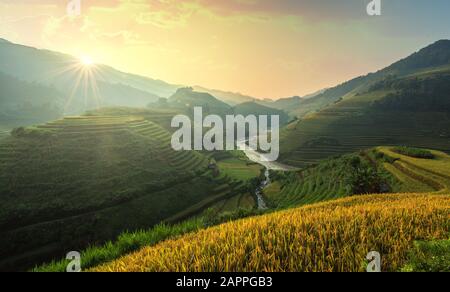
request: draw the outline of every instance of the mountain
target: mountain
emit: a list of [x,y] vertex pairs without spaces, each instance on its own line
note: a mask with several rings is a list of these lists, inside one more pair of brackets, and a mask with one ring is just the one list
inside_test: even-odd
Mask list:
[[329,89],[327,88],[323,89],[317,91],[310,94],[308,94],[302,97],[304,99],[309,99],[317,96],[323,93],[327,90]]
[[[66,101],[70,101],[66,110],[67,114],[78,114],[84,111],[100,106],[120,106],[143,107],[152,102],[157,101],[160,97],[167,98],[173,95],[182,85],[177,85],[133,74],[125,73],[105,65],[97,64],[91,69],[84,67],[78,59],[72,56],[47,50],[42,50],[27,46],[12,43],[0,38],[0,72],[27,82],[54,88],[60,92],[60,96]],[[231,106],[241,103],[254,100],[254,98],[237,93],[208,89],[197,85],[194,91],[208,93]],[[89,76],[86,87],[85,83],[85,71]],[[77,78],[81,83],[77,86]],[[86,88],[88,93],[86,98]]]
[[276,100],[261,100],[256,102],[265,106],[285,111],[290,111],[294,108],[296,108],[300,106],[302,101],[302,98],[298,96],[294,96],[294,97],[283,98]]
[[3,128],[11,128],[19,126],[43,122],[60,118],[63,114],[64,102],[61,92],[53,88],[33,83],[26,82],[0,72],[0,123]]
[[256,98],[238,93],[229,92],[218,90],[209,89],[199,86],[194,86],[193,88],[195,91],[208,93],[214,96],[218,99],[232,106],[242,103],[256,100],[258,98]]
[[257,116],[262,115],[268,115],[266,116],[275,115],[279,115],[280,119],[280,125],[283,125],[288,123],[290,119],[286,112],[262,105],[256,102],[247,102],[235,106],[233,109],[235,115],[244,115],[242,116],[255,115]]
[[191,110],[195,107],[202,107],[204,114],[213,114],[224,115],[232,113],[231,106],[219,100],[211,94],[203,92],[199,92],[195,91],[192,87],[187,87],[178,89],[172,96],[168,98],[167,103],[170,107],[172,107]]
[[288,123],[290,119],[286,112],[251,101],[238,104],[232,107],[209,93],[195,91],[193,87],[179,88],[176,93],[167,99],[160,99],[158,102],[149,104],[149,108],[170,109],[175,109],[190,114],[192,113],[194,107],[203,107],[203,114],[215,114],[220,116],[231,115],[241,115],[245,116],[252,115],[280,115],[280,126]]
[[91,67],[83,66],[77,58],[67,55],[46,50],[41,50],[26,46],[14,44],[3,40],[0,44],[0,71],[11,76],[24,81],[54,88],[60,92],[60,97],[64,99],[67,105],[66,113],[73,114],[80,113],[85,110],[95,108],[99,106],[146,106],[149,102],[157,100],[161,96],[170,96],[178,87],[161,81],[124,73],[104,65],[95,65]]
[[290,125],[283,131],[281,145],[282,154],[281,160],[299,166],[315,162],[320,159],[338,154],[356,151],[378,145],[404,145],[438,149],[450,152],[450,109],[449,105],[450,95],[450,41],[445,40],[437,42],[382,70],[344,83],[302,103],[302,107],[297,110],[302,119]]
[[[328,89],[323,89],[303,97],[297,96],[290,97],[286,98],[281,98],[277,100],[264,99],[255,101],[266,106],[285,111],[291,116],[304,116],[302,115],[315,110],[321,106],[320,103],[317,103],[318,100],[314,100],[311,102],[310,100],[324,93]],[[313,104],[313,106],[308,106],[308,104]]]
[[428,68],[437,67],[448,64],[450,59],[449,52],[449,40],[441,40],[415,53],[410,56],[395,63],[377,72],[369,74],[365,76],[361,76],[334,87],[326,90],[322,93],[302,102],[301,106],[289,113],[298,117],[302,117],[312,112],[318,111],[334,103],[353,91],[364,90],[364,86],[370,86],[370,82],[376,82],[390,75],[405,76],[411,73]]

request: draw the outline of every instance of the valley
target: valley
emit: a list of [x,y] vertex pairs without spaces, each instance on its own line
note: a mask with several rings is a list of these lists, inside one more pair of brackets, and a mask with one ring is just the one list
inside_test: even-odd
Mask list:
[[[53,75],[64,64],[77,61],[73,57],[0,41],[1,70],[0,75],[0,271],[65,271],[67,250],[81,251],[83,271],[177,271],[181,272],[364,271],[367,265],[365,258],[368,252],[378,250],[383,256],[383,271],[415,271],[423,269],[441,271],[446,269],[450,221],[450,40],[441,40],[385,68],[304,97],[295,96],[276,100],[257,100],[248,95],[210,89],[200,86],[186,87],[122,72],[104,65],[85,65],[81,71],[91,71],[102,97],[69,86],[76,73]],[[268,129],[249,139],[232,138],[237,151],[175,151],[170,142],[177,129],[171,126],[173,117],[182,115],[204,133],[211,128],[195,121],[196,109],[202,109],[202,114],[222,117],[233,115],[278,116],[280,121],[280,159],[272,161],[269,151],[244,146],[258,138],[277,137]],[[244,126],[241,132],[253,132]]]

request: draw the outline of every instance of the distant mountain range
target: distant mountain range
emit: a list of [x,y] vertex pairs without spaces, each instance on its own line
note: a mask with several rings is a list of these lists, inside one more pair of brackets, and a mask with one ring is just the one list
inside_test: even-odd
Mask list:
[[240,93],[229,92],[225,91],[208,89],[200,86],[194,86],[193,88],[195,91],[208,93],[214,96],[218,99],[232,106],[242,103],[257,100],[257,98],[246,95],[244,95]]
[[284,111],[252,101],[242,103],[232,106],[218,99],[209,93],[196,91],[193,87],[179,88],[172,96],[167,99],[161,99],[156,103],[148,105],[152,108],[175,109],[191,113],[194,107],[202,107],[205,114],[214,114],[222,116],[234,114],[235,115],[276,115],[280,115],[280,124],[285,125],[289,120],[289,115]]
[[[2,80],[9,79],[14,83],[20,83],[20,86],[10,86],[11,90],[18,90],[7,97],[4,91],[0,91],[0,103],[2,107],[0,118],[5,123],[11,117],[16,117],[16,121],[9,121],[13,125],[22,125],[17,123],[24,123],[45,122],[50,117],[60,117],[64,114],[79,114],[85,111],[102,106],[115,106],[144,107],[159,100],[159,98],[168,98],[176,94],[176,90],[186,86],[172,84],[159,80],[122,72],[109,66],[98,64],[91,68],[84,67],[78,59],[72,56],[47,50],[42,50],[27,46],[12,43],[0,38],[0,70]],[[242,94],[210,89],[196,85],[195,91],[207,93],[229,106],[234,106],[239,104],[256,100],[256,98]],[[34,113],[29,113],[26,118],[21,110],[24,100],[33,99],[34,106],[49,106],[54,110],[50,116],[40,115],[33,117]],[[40,98],[24,94],[23,90],[18,89],[22,87],[28,88],[39,85],[41,95],[46,95],[53,98],[42,103]],[[8,103],[3,104],[8,98]]]

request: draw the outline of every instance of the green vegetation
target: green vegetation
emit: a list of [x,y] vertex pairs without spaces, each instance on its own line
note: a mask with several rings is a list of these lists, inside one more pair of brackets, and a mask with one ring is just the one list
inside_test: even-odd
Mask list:
[[181,88],[177,90],[175,94],[174,94],[166,100],[160,100],[160,102],[156,104],[150,104],[150,107],[157,106],[164,108],[173,108],[191,111],[195,107],[202,107],[205,114],[216,114],[222,116],[232,113],[231,106],[219,100],[210,94],[203,92],[196,92],[190,87],[186,88]]
[[383,254],[382,271],[396,271],[403,267],[414,239],[434,240],[447,238],[450,221],[450,197],[446,195],[414,194],[385,194],[353,197],[234,221],[162,242],[153,246],[149,246],[109,263],[96,267],[93,271],[137,272],[141,271],[154,272],[158,271],[185,272],[285,272],[303,271],[308,272],[365,272],[364,260],[370,250],[378,250]]
[[[263,115],[279,115],[280,126],[286,124],[290,119],[287,113],[272,107],[268,107],[256,102],[250,101],[245,102],[232,106],[225,103],[209,93],[195,91],[192,87],[178,89],[177,92],[167,99],[162,98],[157,102],[148,104],[148,107],[151,108],[169,110],[176,110],[192,116],[194,107],[202,107],[204,114],[215,114],[223,117],[227,115],[244,115],[242,116],[254,115],[258,116]],[[271,120],[269,119],[268,127],[271,127]]]
[[430,151],[422,149],[403,146],[401,147],[396,147],[392,150],[395,152],[408,156],[418,158],[428,159],[432,159],[435,157],[434,156]]
[[408,258],[408,262],[402,269],[402,271],[407,272],[450,272],[450,240],[443,240],[439,241],[421,241],[415,242],[414,247],[409,253]]
[[[223,223],[262,214],[262,211],[243,209],[236,209],[236,210],[223,213],[219,216],[209,210],[202,216],[190,219],[174,225],[160,224],[148,230],[144,230],[133,232],[125,232],[120,235],[116,241],[109,241],[102,246],[91,246],[81,252],[82,268],[84,270],[115,260],[127,254],[135,251],[147,246],[151,246],[168,239],[173,239],[188,233],[196,232],[203,229]],[[68,264],[69,260],[63,259],[36,267],[31,271],[36,272],[65,272]]]
[[2,135],[3,127],[11,128],[26,125],[30,125],[36,123],[40,123],[60,118],[62,116],[63,100],[61,97],[64,96],[54,88],[34,83],[28,83],[19,79],[0,72],[0,139]]
[[355,79],[331,89],[316,97],[303,102],[310,103],[314,109],[304,105],[298,109],[303,112],[296,115],[301,119],[290,124],[281,132],[281,161],[287,164],[303,167],[329,157],[342,154],[355,152],[380,145],[402,146],[407,145],[412,147],[438,149],[450,153],[450,114],[448,88],[450,73],[449,41],[441,41],[379,72]]
[[322,161],[318,165],[307,168],[298,172],[281,172],[272,174],[272,178],[275,182],[264,190],[264,194],[270,206],[280,208],[292,207],[345,197],[354,194],[379,193],[401,190],[400,186],[400,182],[381,166],[384,160],[376,161],[370,157],[374,155],[371,150],[355,154],[351,154]]
[[[67,91],[62,78],[51,79],[55,86],[22,82],[46,71],[29,53],[29,49],[6,43],[0,44],[0,55],[13,57],[12,48],[28,63],[27,72],[10,71],[21,79],[0,73],[2,108],[0,114],[0,270],[25,270],[44,262],[54,261],[33,270],[38,271],[64,271],[67,261],[61,259],[68,250],[82,250],[82,268],[105,271],[362,271],[366,252],[376,249],[383,253],[383,269],[387,271],[448,271],[450,247],[448,239],[449,228],[450,156],[443,152],[450,152],[450,41],[441,41],[376,73],[354,79],[325,91],[310,99],[296,97],[255,103],[250,97],[214,90],[226,103],[213,96],[211,90],[178,89],[166,83],[127,74],[118,74],[112,68],[100,67],[106,81],[99,83],[99,90],[108,97],[105,103],[149,107],[145,108],[110,107],[57,121],[65,101],[60,99],[59,90]],[[292,172],[271,171],[272,182],[263,192],[269,210],[257,210],[257,198],[253,192],[261,184],[263,166],[249,162],[241,152],[213,152],[173,151],[170,145],[172,117],[178,114],[191,115],[194,106],[202,106],[205,114],[280,115],[282,125],[289,122],[285,109],[294,119],[281,132],[282,162],[303,168]],[[36,51],[36,55],[47,56],[49,68],[68,57]],[[27,124],[50,120],[55,120],[42,125],[22,127]],[[78,104],[71,110],[78,112],[87,105]],[[16,117],[34,115],[26,121]]]
[[[373,182],[381,182],[389,187],[391,192],[402,190],[415,189],[417,185],[422,185],[424,192],[447,192],[450,185],[450,157],[442,152],[430,151],[437,159],[429,160],[420,159],[396,153],[392,147],[379,147],[374,149],[325,161],[304,171],[287,173],[273,172],[272,176],[276,181],[265,190],[268,202],[279,208],[293,207],[351,195],[355,186],[373,188]],[[389,265],[385,265],[385,270],[396,270],[408,263],[405,269],[412,270],[429,269],[438,270],[445,266],[445,245],[433,246],[432,252],[441,258],[419,257],[417,252],[406,254],[412,245],[408,240],[409,236],[399,238],[393,223],[398,223],[405,219],[404,228],[418,233],[418,226],[411,227],[411,220],[403,216],[408,214],[427,231],[432,226],[444,232],[448,231],[450,225],[437,223],[423,224],[431,216],[436,219],[449,217],[443,213],[449,210],[444,206],[448,196],[414,195],[403,194],[397,195],[386,194],[378,197],[370,196],[359,196],[342,205],[343,210],[337,211],[336,206],[340,206],[338,202],[329,202],[333,207],[321,215],[334,220],[343,214],[348,214],[349,218],[334,226],[342,226],[343,222],[361,222],[353,217],[374,212],[375,217],[383,216],[383,220],[372,220],[381,223],[374,230],[387,229],[391,234],[389,252],[383,249],[392,259]],[[268,212],[256,210],[253,194],[244,193],[240,195],[230,196],[212,205],[195,219],[186,222],[180,233],[180,226],[159,226],[153,230],[131,234],[127,233],[119,237],[117,242],[107,244],[100,248],[93,248],[86,250],[86,268],[104,264],[114,259],[118,262],[136,259],[133,254],[122,259],[118,258],[143,247],[147,250],[153,247],[157,249],[173,242],[178,242],[178,236],[192,231],[192,238],[203,232],[209,236],[209,229],[202,231],[207,227],[227,222],[237,229],[238,219],[261,215]],[[39,271],[56,271],[64,269],[66,261],[61,261],[35,269]],[[285,219],[283,212],[276,212],[268,216],[278,217],[273,222],[297,222],[290,219]],[[319,206],[306,206],[299,218],[305,220],[306,212],[312,211],[311,216],[320,216],[314,211]],[[361,265],[355,265],[356,261],[337,264],[337,266],[350,265],[347,270],[360,270],[365,268]],[[299,188],[309,186],[313,196],[303,196],[291,186]],[[304,270],[322,270],[323,265],[318,262],[310,266],[303,266]],[[237,159],[232,153],[225,155],[215,155],[227,161]],[[358,201],[359,211],[349,212],[343,209],[352,208],[354,200]],[[398,177],[399,173],[414,183],[410,186]],[[254,201],[245,209],[243,203],[246,198]],[[416,207],[431,203],[432,199],[437,201],[425,209]],[[419,212],[435,210],[442,208],[433,215]],[[264,222],[260,217],[248,219],[256,222]],[[413,239],[419,239],[424,237],[417,235],[411,235]],[[316,229],[318,230],[329,230],[329,226]],[[164,270],[164,267],[152,267],[156,270]],[[333,270],[334,263],[325,270]],[[145,269],[147,264],[142,264],[139,269]],[[155,237],[154,230],[159,230],[156,234],[161,234]],[[127,269],[132,269],[132,265],[127,264]],[[322,221],[316,218],[310,222]],[[377,203],[383,210],[378,211]],[[338,192],[338,196],[334,196],[333,192]],[[387,212],[387,206],[393,210]],[[291,270],[288,266],[282,270]],[[280,223],[280,228],[287,227]],[[435,239],[430,235],[425,238]],[[393,168],[398,172],[390,172]],[[386,239],[382,246],[386,247]],[[217,239],[211,241],[214,245]],[[417,220],[418,216],[424,219]],[[356,177],[353,173],[359,173]],[[393,217],[400,214],[398,218]]]
[[[264,115],[268,116],[273,115],[278,115],[279,119],[280,125],[284,125],[288,123],[290,119],[286,112],[282,110],[275,109],[267,106],[262,105],[256,102],[247,102],[240,104],[236,105],[233,109],[234,115],[244,115],[242,116],[254,115],[259,116]],[[271,127],[271,119],[269,118],[268,126]]]
[[220,201],[213,205],[204,212],[201,216],[204,216],[208,222],[212,222],[211,225],[213,225],[219,222],[223,221],[223,218],[228,218],[243,217],[239,214],[243,213],[246,214],[253,214],[256,210],[256,200],[254,194],[248,193],[242,193],[242,194],[230,197]]
[[[81,253],[82,263],[82,269],[88,269],[104,263],[110,261],[114,260],[125,254],[132,252],[146,246],[156,244],[161,241],[188,233],[196,231],[206,226],[202,219],[193,219],[172,226],[161,224],[154,227],[147,231],[127,232],[120,235],[116,241],[112,242],[110,241],[99,247],[89,247]],[[67,260],[61,260],[59,261],[53,261],[52,263],[40,266],[33,269],[34,272],[65,272],[69,261]]]
[[392,162],[388,164],[385,163],[383,166],[390,165],[390,169],[394,168],[397,170],[391,173],[396,176],[399,172],[410,180],[415,181],[410,185],[406,185],[406,187],[411,188],[417,185],[425,186],[432,191],[447,194],[450,190],[450,156],[442,152],[433,150],[429,150],[435,158],[433,159],[428,159],[416,158],[394,152],[392,147],[378,147],[376,151],[383,153],[384,156],[389,158]]
[[[216,178],[208,168],[208,158],[198,152],[174,152],[170,146],[170,133],[162,126],[146,118],[151,112],[147,111],[134,115],[125,115],[127,109],[121,109],[122,114],[115,116],[89,114],[81,117],[72,117],[31,128],[19,128],[13,131],[13,135],[2,140],[0,144],[0,202],[2,206],[0,213],[0,254],[2,258],[0,269],[17,268],[28,268],[32,264],[58,257],[69,250],[80,250],[90,245],[113,239],[126,230],[132,231],[151,227],[163,221],[176,222],[200,213],[210,206],[221,200],[244,192],[245,184],[225,176]],[[165,124],[167,117],[161,112],[153,117]]]
[[221,173],[225,175],[234,180],[247,182],[248,181],[257,178],[261,175],[261,172],[264,168],[258,164],[247,161],[242,159],[236,158],[228,158],[230,159],[225,159],[218,162],[218,166]]
[[318,165],[309,167],[299,172],[276,173],[272,176],[274,183],[264,190],[264,194],[269,204],[273,207],[281,208],[292,207],[354,195],[371,193],[406,192],[439,192],[444,193],[450,191],[450,157],[446,154],[441,152],[421,149],[422,152],[432,155],[436,159],[429,159],[415,158],[408,155],[398,153],[395,147],[379,147],[368,151],[362,151],[357,154],[351,154],[322,161]]

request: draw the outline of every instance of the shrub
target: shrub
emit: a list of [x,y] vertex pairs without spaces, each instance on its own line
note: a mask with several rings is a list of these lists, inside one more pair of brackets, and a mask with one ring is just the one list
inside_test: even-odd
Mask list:
[[450,272],[450,240],[444,240],[442,241],[432,241],[428,242],[424,241],[415,242],[415,247],[409,252],[408,259],[408,264],[401,270],[407,272]]
[[393,150],[393,151],[398,153],[404,155],[416,158],[430,159],[434,159],[435,157],[430,151],[423,149],[422,149],[403,146],[399,147],[395,147]]

